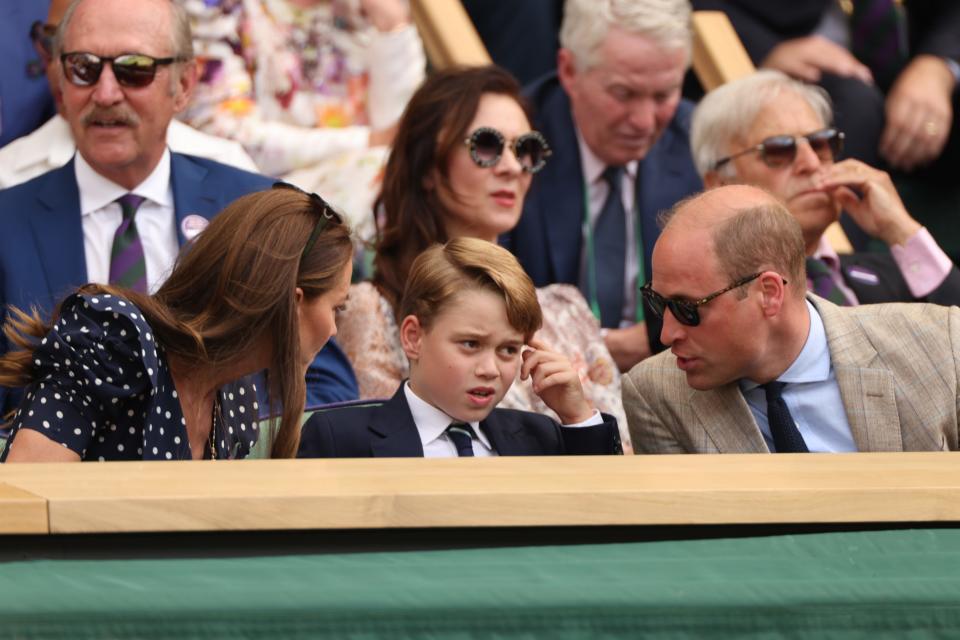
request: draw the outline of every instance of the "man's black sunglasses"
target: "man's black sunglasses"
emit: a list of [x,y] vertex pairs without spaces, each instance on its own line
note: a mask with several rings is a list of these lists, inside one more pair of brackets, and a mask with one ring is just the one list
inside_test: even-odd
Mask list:
[[[499,131],[490,127],[481,127],[472,132],[463,142],[469,147],[472,160],[479,166],[486,168],[494,166],[500,161],[507,142],[505,136]],[[531,174],[536,173],[544,167],[547,159],[552,153],[546,140],[538,131],[531,131],[516,138],[511,145],[512,150],[523,170]]]
[[98,82],[105,64],[110,63],[117,81],[121,86],[136,88],[148,86],[154,80],[159,66],[169,65],[178,62],[185,62],[187,58],[179,57],[156,58],[143,54],[130,53],[114,57],[103,57],[87,52],[70,52],[61,54],[60,58],[65,76],[72,84],[82,87],[93,86]]
[[799,139],[805,139],[822,162],[832,162],[839,156],[843,149],[844,133],[834,128],[826,128],[802,136],[780,135],[767,138],[757,145],[718,160],[714,165],[713,169],[718,169],[732,160],[748,153],[759,152],[764,163],[771,168],[780,168],[791,165],[796,158],[798,150]]
[[[641,288],[641,293],[645,301],[659,318],[663,317],[665,309],[669,309],[678,322],[687,326],[698,326],[700,322],[699,307],[711,301],[721,295],[751,282],[761,276],[765,272],[758,272],[735,281],[724,289],[717,291],[697,300],[685,300],[665,297],[653,290],[650,281]],[[788,284],[784,278],[783,283]]]

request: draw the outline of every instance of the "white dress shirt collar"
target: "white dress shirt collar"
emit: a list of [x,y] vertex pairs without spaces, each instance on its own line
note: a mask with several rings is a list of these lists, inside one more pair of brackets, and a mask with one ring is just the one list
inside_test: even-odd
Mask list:
[[75,154],[75,174],[79,191],[81,215],[86,216],[102,209],[127,193],[133,193],[159,205],[172,208],[173,204],[172,186],[170,181],[171,171],[171,158],[169,148],[167,148],[151,174],[135,188],[129,191],[96,172],[79,152]]
[[[584,180],[587,185],[594,185],[597,181],[602,179],[602,176],[608,165],[593,152],[582,136],[578,128],[574,127],[580,151],[582,172]],[[639,161],[634,160],[627,163],[624,167],[626,172],[630,178],[630,183],[635,185]]]
[[[403,385],[405,396],[424,449],[430,444],[442,437],[445,437],[445,432],[450,423],[458,421],[421,398],[412,390],[408,380]],[[492,451],[492,447],[486,436],[480,428],[478,422],[470,422],[478,439],[485,448]]]

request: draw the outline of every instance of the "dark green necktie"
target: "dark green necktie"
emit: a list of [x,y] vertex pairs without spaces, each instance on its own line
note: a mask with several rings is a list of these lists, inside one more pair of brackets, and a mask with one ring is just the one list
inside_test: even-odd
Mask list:
[[808,284],[808,288],[814,293],[822,298],[841,306],[848,306],[849,302],[843,292],[837,285],[828,266],[821,259],[809,257],[806,260],[806,265]]
[[870,69],[878,86],[885,90],[889,88],[908,60],[908,48],[906,34],[906,21],[902,6],[895,0],[853,0],[852,12],[850,19],[851,53]]
[[140,238],[135,221],[135,214],[146,198],[132,194],[126,194],[117,200],[121,207],[123,219],[114,236],[111,255],[109,282],[116,285],[143,293],[147,293],[147,282],[144,250]]

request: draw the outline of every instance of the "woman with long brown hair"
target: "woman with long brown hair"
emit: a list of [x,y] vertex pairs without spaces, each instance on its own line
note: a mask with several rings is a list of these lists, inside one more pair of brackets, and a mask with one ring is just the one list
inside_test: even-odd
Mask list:
[[[338,341],[355,367],[361,398],[391,397],[408,373],[408,363],[400,345],[395,315],[413,260],[429,246],[459,237],[471,237],[496,242],[498,236],[512,229],[518,222],[528,188],[550,153],[547,141],[531,128],[526,104],[512,75],[495,66],[436,71],[415,93],[401,119],[378,202],[378,231],[372,283],[353,285]],[[537,296],[544,313],[544,325],[536,338],[570,359],[579,372],[584,391],[597,408],[625,423],[620,394],[620,377],[613,360],[603,342],[597,322],[579,291],[571,285],[553,285],[538,289]],[[548,409],[527,384],[514,384],[500,406],[550,414]],[[629,449],[628,434],[623,430],[624,445]]]
[[304,373],[315,356],[336,331],[335,312],[345,303],[352,270],[352,246],[349,231],[321,198],[279,183],[273,189],[244,196],[221,212],[179,258],[169,278],[152,297],[106,285],[87,284],[63,301],[48,323],[37,314],[14,310],[3,331],[19,349],[0,358],[0,385],[26,387],[24,399],[14,417],[3,461],[149,460],[245,457],[258,438],[257,390],[246,376],[268,369],[270,407],[280,409],[270,451],[272,457],[292,457],[296,451],[305,392]]

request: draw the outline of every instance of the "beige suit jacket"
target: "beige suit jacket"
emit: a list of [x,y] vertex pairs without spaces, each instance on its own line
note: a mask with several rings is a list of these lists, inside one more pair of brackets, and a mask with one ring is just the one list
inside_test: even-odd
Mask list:
[[[859,451],[933,451],[958,449],[960,342],[960,308],[916,303],[866,305],[857,307],[841,307],[809,294],[824,323],[830,355],[853,438]],[[623,379],[623,399],[634,448],[639,453],[762,453],[769,450],[736,382],[709,391],[698,391],[687,386],[685,374],[677,368],[675,356],[666,351],[638,364]]]

